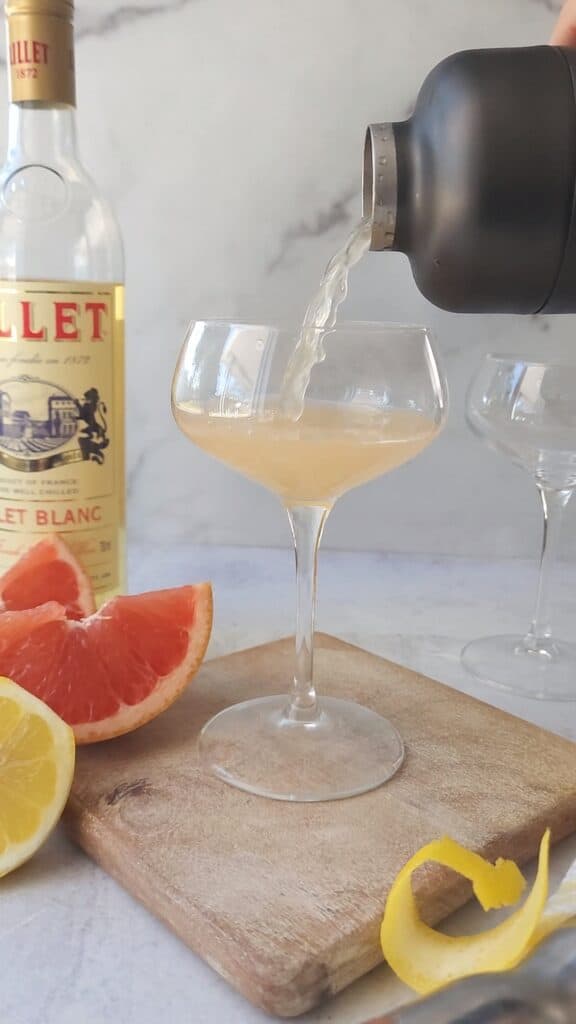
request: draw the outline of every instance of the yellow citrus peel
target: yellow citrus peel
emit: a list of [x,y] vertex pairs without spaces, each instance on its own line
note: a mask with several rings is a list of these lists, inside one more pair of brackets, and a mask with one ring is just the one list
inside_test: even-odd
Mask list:
[[494,865],[448,838],[432,842],[417,852],[400,871],[390,891],[381,928],[381,941],[384,957],[400,979],[421,994],[426,994],[461,978],[475,974],[504,971],[514,967],[547,935],[576,915],[576,862],[547,906],[550,830],[544,834],[540,845],[537,874],[531,890],[521,906],[492,929],[471,936],[453,937],[440,933],[424,923],[420,917],[412,889],[411,875],[419,866],[431,861],[453,869],[471,881],[475,895],[485,911],[511,906],[517,903],[525,887],[525,880],[514,861],[499,859]]

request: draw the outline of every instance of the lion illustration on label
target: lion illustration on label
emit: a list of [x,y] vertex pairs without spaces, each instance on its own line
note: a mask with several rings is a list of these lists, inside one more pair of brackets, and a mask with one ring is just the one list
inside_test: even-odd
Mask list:
[[44,380],[27,375],[0,382],[0,463],[21,472],[41,472],[59,465],[80,461],[93,461],[102,466],[105,460],[105,452],[110,443],[108,435],[107,408],[96,387],[90,387],[79,400],[59,386]]

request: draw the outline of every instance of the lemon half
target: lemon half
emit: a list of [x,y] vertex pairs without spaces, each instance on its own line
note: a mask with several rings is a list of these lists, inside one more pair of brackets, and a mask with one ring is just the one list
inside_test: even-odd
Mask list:
[[72,730],[47,705],[7,678],[0,676],[0,878],[14,870],[31,857],[41,846],[60,818],[69,794],[73,778],[75,758],[75,744]]

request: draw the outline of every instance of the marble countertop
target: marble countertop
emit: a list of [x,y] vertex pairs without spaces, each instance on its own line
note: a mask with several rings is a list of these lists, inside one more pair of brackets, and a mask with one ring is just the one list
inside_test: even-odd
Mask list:
[[[271,1019],[251,1006],[58,832],[30,864],[2,881],[2,912],[0,920],[0,955],[2,962],[1,1018],[11,1024],[155,1024],[164,1019],[172,1024],[262,1024]],[[326,551],[321,557],[319,628],[415,668],[576,740],[576,705],[524,701],[481,690],[461,671],[458,654],[464,642],[474,636],[522,629],[529,619],[536,580],[535,566],[522,561],[495,562]],[[210,655],[215,656],[285,635],[291,631],[294,595],[292,561],[289,551],[256,549],[173,547],[162,550],[144,546],[131,548],[131,586],[134,591],[210,578],[215,586],[216,620]],[[355,1024],[410,997],[384,966],[354,985],[329,1004],[302,1019],[309,1024]],[[557,630],[572,636],[576,613],[576,566],[561,565],[556,575]],[[553,856],[553,875],[557,878],[576,854],[576,836],[559,845]],[[454,929],[477,926],[478,917],[472,907],[455,916]]]

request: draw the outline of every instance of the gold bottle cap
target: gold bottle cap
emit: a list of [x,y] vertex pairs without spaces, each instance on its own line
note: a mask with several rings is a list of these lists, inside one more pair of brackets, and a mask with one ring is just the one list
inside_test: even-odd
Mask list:
[[47,15],[59,17],[69,20],[73,20],[74,10],[74,4],[73,0],[6,0],[5,7],[7,18],[17,15]]
[[17,103],[30,102],[75,106],[73,18],[74,6],[72,0],[5,0],[9,41],[8,53],[11,84],[11,101]]

